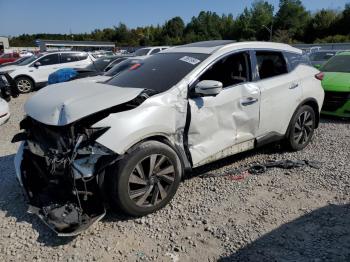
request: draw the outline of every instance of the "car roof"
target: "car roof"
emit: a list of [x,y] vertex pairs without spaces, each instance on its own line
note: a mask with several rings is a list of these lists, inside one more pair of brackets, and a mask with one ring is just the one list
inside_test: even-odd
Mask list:
[[197,53],[212,54],[220,50],[229,49],[229,50],[240,49],[270,49],[286,51],[302,54],[302,51],[289,45],[281,43],[267,42],[254,41],[246,42],[236,42],[232,40],[215,40],[213,41],[208,41],[198,42],[180,46],[174,47],[170,49],[165,50],[161,53]]

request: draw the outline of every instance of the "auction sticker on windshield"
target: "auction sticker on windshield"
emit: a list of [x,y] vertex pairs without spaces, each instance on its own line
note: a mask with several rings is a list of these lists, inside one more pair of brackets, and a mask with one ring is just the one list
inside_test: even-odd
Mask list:
[[193,65],[195,65],[201,62],[201,61],[195,58],[189,56],[185,56],[179,59],[179,60],[189,63]]

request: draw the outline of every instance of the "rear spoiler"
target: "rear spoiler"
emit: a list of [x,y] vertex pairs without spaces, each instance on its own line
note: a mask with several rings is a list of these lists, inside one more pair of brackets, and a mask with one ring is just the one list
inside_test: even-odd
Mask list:
[[13,97],[14,98],[19,96],[19,92],[17,88],[16,84],[12,77],[7,73],[0,72],[0,97],[8,101]]

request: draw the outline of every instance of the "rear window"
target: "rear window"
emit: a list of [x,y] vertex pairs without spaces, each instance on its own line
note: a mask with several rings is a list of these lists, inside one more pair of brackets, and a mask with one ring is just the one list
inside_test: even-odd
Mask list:
[[256,54],[260,79],[264,79],[284,74],[288,72],[287,65],[283,55],[281,52],[265,51],[257,51]]
[[148,89],[158,92],[163,92],[169,89],[179,82],[184,77],[209,56],[206,54],[182,53],[158,53],[148,58],[137,64],[132,65],[129,69],[122,72],[106,83],[121,87],[128,87]]
[[350,55],[337,55],[330,59],[320,70],[324,72],[339,72],[350,73]]
[[134,54],[136,56],[143,56],[147,55],[150,50],[151,49],[144,48],[140,48],[142,49],[138,49]]
[[326,61],[333,57],[336,53],[334,52],[318,52],[310,54],[310,60],[313,61]]

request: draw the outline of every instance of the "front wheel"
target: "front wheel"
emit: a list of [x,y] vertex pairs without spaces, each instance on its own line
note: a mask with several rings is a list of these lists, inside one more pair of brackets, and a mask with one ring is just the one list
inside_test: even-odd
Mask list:
[[111,174],[111,182],[110,193],[112,204],[117,205],[126,213],[133,216],[139,216],[146,215],[160,209],[170,202],[177,190],[181,179],[182,173],[181,163],[175,151],[167,145],[156,141],[146,141],[136,147],[119,162],[117,170]]
[[28,93],[32,91],[34,87],[34,83],[33,82],[30,78],[26,77],[20,77],[15,80],[17,88],[20,93]]
[[287,137],[287,142],[290,148],[295,151],[301,150],[305,148],[310,142],[314,132],[316,124],[315,112],[312,107],[308,106],[309,105],[305,105],[300,107],[294,115],[290,123],[289,130]]

